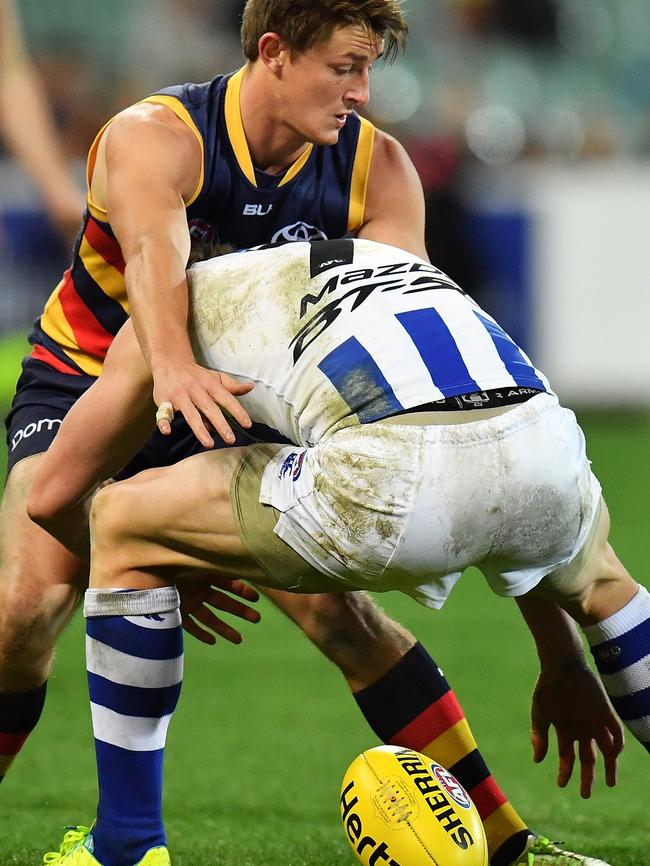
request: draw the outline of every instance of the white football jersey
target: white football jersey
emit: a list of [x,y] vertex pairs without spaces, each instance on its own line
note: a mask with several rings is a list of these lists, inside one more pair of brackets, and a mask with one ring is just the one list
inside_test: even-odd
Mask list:
[[400,249],[365,240],[342,240],[299,243],[235,253],[196,264],[188,272],[191,299],[190,330],[198,363],[254,382],[255,388],[240,400],[265,437],[277,441],[277,433],[296,445],[311,446],[341,427],[372,422],[433,401],[493,389],[530,388],[549,391],[548,382],[501,327],[438,268]]

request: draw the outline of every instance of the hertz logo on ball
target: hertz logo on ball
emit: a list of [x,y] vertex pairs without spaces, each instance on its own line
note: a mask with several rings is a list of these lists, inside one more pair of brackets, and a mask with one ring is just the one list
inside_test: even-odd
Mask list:
[[352,762],[343,780],[341,795],[341,816],[348,840],[360,862],[367,866],[487,866],[487,845],[481,820],[474,805],[462,786],[447,770],[420,753],[399,747],[381,746],[364,752]]

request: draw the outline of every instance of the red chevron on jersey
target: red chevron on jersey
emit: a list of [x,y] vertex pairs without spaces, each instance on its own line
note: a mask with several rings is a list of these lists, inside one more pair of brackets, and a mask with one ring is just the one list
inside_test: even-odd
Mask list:
[[66,363],[40,344],[36,344],[32,350],[31,357],[46,364],[60,372],[65,374],[76,375],[82,375],[80,371],[75,369]]
[[58,297],[66,319],[72,330],[78,346],[89,355],[101,358],[105,357],[114,335],[105,330],[88,306],[83,303],[76,290],[70,269],[64,273],[63,285]]
[[90,214],[84,234],[87,241],[94,250],[110,265],[116,269],[119,273],[123,274],[125,269],[125,265],[120,246],[117,240],[107,234]]

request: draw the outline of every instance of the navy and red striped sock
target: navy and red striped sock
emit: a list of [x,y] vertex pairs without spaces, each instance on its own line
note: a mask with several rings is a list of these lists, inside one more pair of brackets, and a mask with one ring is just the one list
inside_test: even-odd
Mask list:
[[425,754],[448,769],[463,785],[476,805],[486,831],[491,866],[508,866],[524,849],[529,833],[527,826],[514,809],[495,781],[478,748],[461,706],[440,669],[421,644],[416,643],[393,668],[377,682],[355,694],[355,699],[373,731],[386,743],[410,748]]
[[9,767],[40,719],[45,701],[47,682],[37,688],[25,691],[6,693],[0,693],[0,782],[2,781]]

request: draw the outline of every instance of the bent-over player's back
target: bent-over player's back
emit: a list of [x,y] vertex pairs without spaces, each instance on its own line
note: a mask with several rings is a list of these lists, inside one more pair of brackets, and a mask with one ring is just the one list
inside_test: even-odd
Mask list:
[[292,244],[234,254],[200,263],[190,270],[192,339],[198,360],[206,366],[255,381],[254,391],[240,399],[253,420],[297,444],[312,445],[343,426],[367,423],[461,395],[497,389],[548,389],[547,381],[497,323],[471,300],[451,279],[430,264],[397,248],[364,240],[343,240]]

